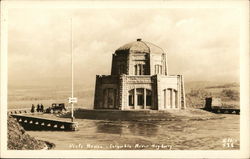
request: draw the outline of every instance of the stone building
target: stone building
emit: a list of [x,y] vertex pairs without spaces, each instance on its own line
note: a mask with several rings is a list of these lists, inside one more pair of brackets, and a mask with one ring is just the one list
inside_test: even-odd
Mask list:
[[136,41],[126,44],[115,51],[112,58],[112,62],[111,75],[97,75],[96,78],[94,105],[94,109],[108,109],[131,110],[139,110],[150,109],[154,110],[177,109],[186,109],[183,75],[168,75],[167,57],[165,52],[159,47],[151,43],[143,41],[139,39]]

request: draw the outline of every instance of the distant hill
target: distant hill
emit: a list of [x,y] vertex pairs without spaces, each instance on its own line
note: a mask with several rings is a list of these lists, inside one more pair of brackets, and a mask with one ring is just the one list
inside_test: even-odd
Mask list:
[[204,105],[204,101],[206,97],[214,97],[221,98],[222,102],[223,105],[227,106],[236,107],[238,108],[240,103],[239,104],[239,100],[240,84],[236,82],[229,82],[231,83],[226,82],[206,81],[194,81],[190,82],[186,82],[185,85],[186,99],[187,107],[198,108],[203,107]]
[[227,88],[238,87],[239,89],[240,85],[240,84],[236,82],[229,82],[231,83],[225,82],[209,81],[193,81],[189,82],[185,82],[185,89],[186,93],[190,92],[193,89],[204,89],[221,88]]

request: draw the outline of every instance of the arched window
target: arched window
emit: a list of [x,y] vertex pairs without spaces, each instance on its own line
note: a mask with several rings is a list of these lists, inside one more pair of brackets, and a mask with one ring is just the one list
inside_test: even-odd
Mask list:
[[175,107],[176,108],[178,108],[178,94],[177,90],[174,89],[174,96],[173,94],[174,100],[173,99]]
[[173,89],[169,88],[167,90],[168,94],[167,92],[169,101],[168,104],[168,105],[171,109],[173,105],[173,97],[172,90]]
[[134,89],[133,89],[129,91],[129,106],[134,106]]
[[163,96],[164,104],[163,105],[165,109],[167,106],[167,100],[166,93],[166,89],[163,90]]
[[148,90],[147,88],[146,93],[146,106],[151,106],[152,104],[152,94],[151,90]]
[[132,89],[128,91],[128,105],[131,106],[143,106],[142,109],[146,109],[146,106],[151,106],[152,104],[152,91],[148,89],[144,88],[134,88],[136,89]]
[[134,74],[137,75],[145,75],[146,73],[145,67],[146,68],[145,64],[136,64],[134,67]]
[[137,105],[142,106],[144,105],[144,89],[142,88],[138,88],[137,90],[136,88],[137,101]]
[[139,75],[142,75],[143,73],[143,71],[142,64],[137,65],[139,66]]
[[135,73],[134,71],[134,75],[137,75],[138,71],[137,66],[136,64],[134,67]]
[[163,74],[162,70],[163,71],[162,69],[162,65],[157,64],[156,66],[155,64],[155,74]]
[[163,92],[164,106],[163,104],[164,108],[178,108],[178,91],[172,88],[167,88],[169,89],[164,89]]
[[146,65],[143,65],[143,75],[146,75],[147,74],[147,70]]

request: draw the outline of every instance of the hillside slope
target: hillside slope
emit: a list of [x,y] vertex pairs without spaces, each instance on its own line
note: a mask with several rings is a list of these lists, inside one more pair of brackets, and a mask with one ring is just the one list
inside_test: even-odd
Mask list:
[[9,117],[8,120],[8,143],[7,145],[8,149],[15,150],[33,150],[42,149],[47,146],[46,145],[44,141],[42,141],[38,140],[33,137],[32,138],[29,134],[25,133],[25,131],[17,122],[13,117]]
[[187,107],[192,108],[200,108],[204,107],[205,99],[207,97],[212,97],[221,98],[222,102],[222,105],[225,107],[239,108],[240,106],[240,86],[239,84],[235,82],[229,83],[216,82],[206,81],[198,81],[196,82],[189,82],[185,83],[186,99]]

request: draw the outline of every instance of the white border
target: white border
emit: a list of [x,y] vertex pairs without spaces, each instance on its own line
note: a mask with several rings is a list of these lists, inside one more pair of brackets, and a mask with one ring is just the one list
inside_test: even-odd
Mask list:
[[[77,157],[100,158],[112,158],[110,157],[119,158],[126,158],[130,157],[134,158],[138,157],[143,158],[164,158],[168,157],[173,158],[192,158],[196,157],[215,158],[249,158],[249,22],[248,24],[249,16],[249,1],[168,1],[103,1],[56,1],[1,1],[1,157],[23,157],[27,158],[42,157],[58,158],[65,157],[70,158]],[[240,150],[227,150],[219,151],[221,150],[213,151],[211,150],[207,151],[195,150],[193,151],[189,150],[167,151],[160,150],[156,151],[152,150],[139,150],[135,151],[129,150],[100,150],[96,151],[92,150],[54,150],[46,151],[48,150],[30,151],[24,150],[20,151],[12,150],[7,150],[7,104],[7,82],[8,84],[7,75],[7,70],[8,24],[8,9],[13,8],[228,8],[239,8],[241,11],[241,23],[240,21],[241,30],[240,34],[241,38],[240,42],[241,46],[240,61],[240,97],[241,101],[240,130]]]

